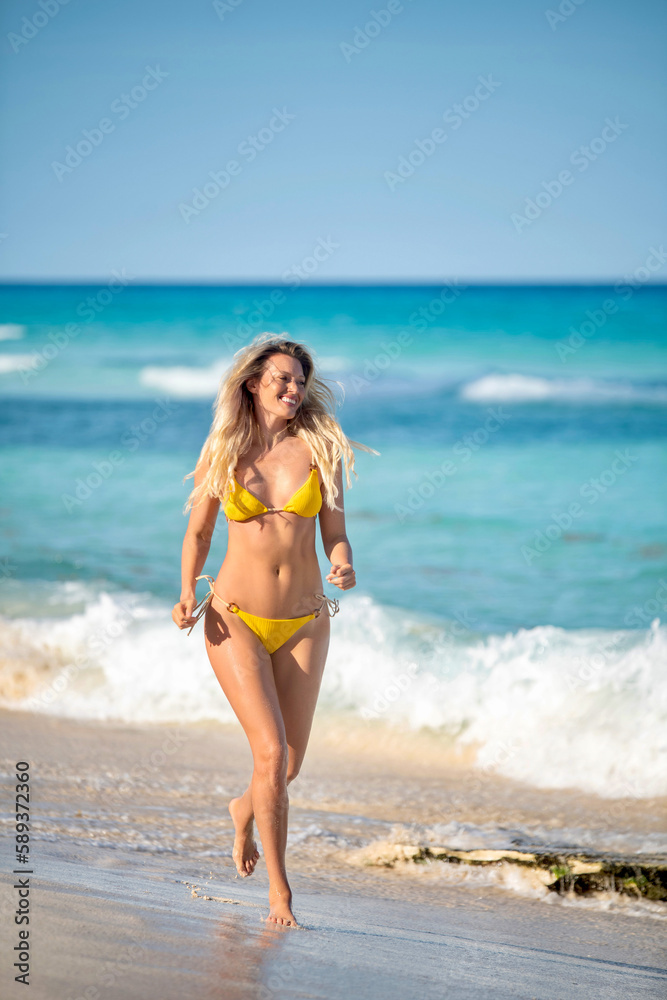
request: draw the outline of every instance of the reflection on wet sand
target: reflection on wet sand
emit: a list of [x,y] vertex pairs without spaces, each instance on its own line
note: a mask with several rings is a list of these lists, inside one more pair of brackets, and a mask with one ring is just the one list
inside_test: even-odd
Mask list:
[[233,911],[223,916],[216,925],[210,957],[202,971],[210,985],[206,994],[207,1000],[248,1000],[253,997],[262,1000],[279,1000],[293,995],[294,965],[294,952],[285,953],[286,942],[294,933],[294,929],[265,924],[263,914],[267,907],[253,909],[251,914],[239,912],[241,907],[234,906]]

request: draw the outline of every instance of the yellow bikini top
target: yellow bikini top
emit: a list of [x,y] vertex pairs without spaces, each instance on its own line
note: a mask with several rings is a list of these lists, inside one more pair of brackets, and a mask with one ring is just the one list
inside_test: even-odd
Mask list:
[[322,498],[318,478],[316,465],[311,464],[308,479],[293,495],[284,508],[268,508],[234,479],[234,486],[223,508],[225,515],[229,520],[244,521],[252,517],[269,512],[291,512],[303,517],[313,517],[320,511],[322,504]]

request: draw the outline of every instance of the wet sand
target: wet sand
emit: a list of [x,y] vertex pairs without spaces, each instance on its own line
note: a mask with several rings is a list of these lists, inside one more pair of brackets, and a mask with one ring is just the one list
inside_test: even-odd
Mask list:
[[[629,911],[602,911],[514,893],[477,879],[453,881],[442,877],[437,866],[412,866],[416,871],[363,867],[353,863],[354,853],[378,840],[447,820],[442,811],[456,799],[456,821],[483,826],[500,817],[510,829],[556,829],[564,817],[576,828],[604,830],[610,815],[627,836],[638,836],[643,826],[659,829],[664,804],[654,801],[640,815],[635,803],[609,812],[610,803],[574,793],[539,792],[489,776],[480,786],[467,768],[430,757],[427,744],[400,758],[375,733],[364,748],[364,731],[349,732],[343,744],[336,724],[319,723],[303,773],[292,786],[288,864],[301,930],[276,931],[265,926],[267,881],[262,861],[252,879],[237,879],[231,860],[231,829],[225,802],[241,788],[250,766],[249,751],[239,728],[204,725],[185,728],[84,723],[12,712],[0,714],[3,785],[3,871],[12,870],[13,763],[24,758],[32,763],[31,996],[41,998],[222,997],[226,998],[283,997],[481,998],[664,997],[667,987],[663,920]],[[4,893],[2,911],[3,996],[19,995],[5,960],[14,946],[13,895]]]

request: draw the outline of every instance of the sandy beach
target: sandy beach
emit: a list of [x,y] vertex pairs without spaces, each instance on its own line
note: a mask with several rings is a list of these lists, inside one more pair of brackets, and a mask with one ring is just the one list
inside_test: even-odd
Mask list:
[[[478,831],[504,828],[509,831],[557,830],[566,818],[570,828],[603,829],[612,808],[616,833],[634,837],[664,829],[665,800],[645,800],[640,809],[574,792],[542,792],[490,774],[484,782],[465,763],[439,760],[427,736],[414,738],[413,755],[395,752],[380,728],[348,727],[343,743],[341,724],[328,718],[317,725],[302,774],[291,787],[288,865],[301,930],[278,932],[265,927],[267,880],[262,861],[252,879],[238,879],[231,861],[231,827],[225,802],[241,788],[250,766],[249,751],[239,727],[213,724],[179,727],[91,723],[13,712],[2,712],[3,864],[8,886],[13,860],[14,762],[21,759],[31,762],[31,995],[41,998],[245,997],[520,997],[553,1000],[578,996],[663,997],[667,979],[664,938],[667,904],[613,893],[578,898],[546,890],[534,868],[498,862],[490,865],[397,862],[392,867],[367,863],[382,844],[432,843],[435,832],[444,837],[443,812],[448,806],[457,831],[471,830],[468,848],[489,848]],[[19,995],[8,969],[17,929],[13,922],[15,891],[5,890],[2,922],[3,996]]]

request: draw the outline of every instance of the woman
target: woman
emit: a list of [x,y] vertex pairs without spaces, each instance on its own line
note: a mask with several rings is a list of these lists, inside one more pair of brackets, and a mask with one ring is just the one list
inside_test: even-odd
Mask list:
[[[171,616],[180,629],[190,629],[205,614],[205,643],[213,670],[248,738],[255,765],[249,787],[228,805],[235,829],[233,856],[239,875],[251,876],[259,857],[252,829],[256,819],[269,876],[270,922],[297,927],[285,865],[288,807],[287,785],[298,775],[306,749],[329,644],[329,617],[338,611],[338,602],[325,598],[315,547],[315,520],[318,516],[325,553],[332,564],[326,580],[345,592],[356,585],[351,548],[346,534],[343,505],[343,467],[348,487],[355,463],[351,445],[334,417],[334,395],[315,373],[312,357],[301,344],[265,333],[240,352],[219,388],[211,429],[194,470],[194,488],[185,507],[191,510],[182,552],[182,592]],[[228,548],[220,572],[203,601],[197,606],[194,589],[204,566],[221,503],[228,522]]]

